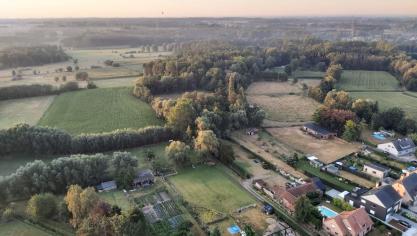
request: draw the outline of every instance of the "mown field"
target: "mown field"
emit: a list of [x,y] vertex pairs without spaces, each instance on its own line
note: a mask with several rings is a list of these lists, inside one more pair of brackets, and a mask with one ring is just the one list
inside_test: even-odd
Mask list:
[[379,109],[383,110],[394,107],[399,107],[403,109],[408,117],[415,119],[417,119],[417,97],[414,97],[401,92],[350,92],[350,95],[355,98],[372,99],[370,100],[378,101]]
[[16,220],[11,221],[13,222],[4,223],[0,223],[0,235],[9,236],[52,236],[52,234],[45,231],[32,225],[24,223],[24,222]]
[[0,101],[0,129],[4,129],[9,128],[16,124],[21,123],[27,123],[31,125],[35,125],[37,123],[44,113],[52,103],[55,97],[56,96],[44,96],[42,97],[38,97],[18,99]]
[[324,77],[325,73],[320,71],[302,70],[297,70],[291,75],[295,78],[302,79],[322,79]]
[[172,182],[179,193],[183,196],[185,200],[195,205],[204,207],[222,212],[231,212],[243,206],[254,203],[256,202],[252,197],[235,183],[218,167],[200,166],[194,169],[190,168],[182,171],[177,175],[170,177],[170,181]]
[[105,88],[80,91],[66,93],[59,95],[41,119],[39,125],[61,128],[73,134],[106,132],[126,128],[140,128],[151,125],[161,125],[163,122],[157,119],[153,110],[149,105],[132,96],[130,88]]
[[400,89],[398,81],[392,75],[387,72],[383,71],[374,71],[352,70],[344,70],[340,79],[337,84],[337,88],[348,91],[396,91]]
[[100,88],[104,88],[123,87],[133,87],[135,80],[139,77],[128,77],[126,78],[120,78],[108,79],[94,80],[94,83]]

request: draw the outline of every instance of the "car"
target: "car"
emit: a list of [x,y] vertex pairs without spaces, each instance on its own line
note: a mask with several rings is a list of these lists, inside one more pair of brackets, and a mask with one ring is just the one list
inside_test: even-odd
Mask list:
[[253,162],[255,163],[259,163],[261,162],[257,159],[254,159]]
[[398,220],[399,223],[404,226],[408,228],[411,228],[411,224],[409,222],[402,220]]

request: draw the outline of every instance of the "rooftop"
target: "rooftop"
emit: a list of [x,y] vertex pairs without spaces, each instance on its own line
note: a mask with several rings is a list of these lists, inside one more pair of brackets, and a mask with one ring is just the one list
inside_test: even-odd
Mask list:
[[315,131],[315,132],[319,133],[323,135],[329,135],[333,134],[333,133],[329,131],[315,123],[311,122],[312,123],[308,123],[304,125],[304,127]]
[[407,150],[411,148],[415,148],[416,147],[414,143],[410,138],[406,137],[406,138],[399,139],[392,141],[393,144],[398,151],[400,151]]
[[364,197],[370,196],[372,195],[376,196],[381,203],[382,204],[386,207],[390,207],[392,206],[401,199],[401,197],[395,190],[391,185],[386,185],[379,188],[370,190],[369,192],[364,195]]
[[390,169],[390,168],[380,164],[376,163],[367,163],[363,165],[366,166],[367,166],[376,170],[383,171],[383,172],[391,170]]

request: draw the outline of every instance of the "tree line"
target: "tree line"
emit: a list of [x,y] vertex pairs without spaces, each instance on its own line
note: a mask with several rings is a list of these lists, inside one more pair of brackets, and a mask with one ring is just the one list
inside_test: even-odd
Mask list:
[[135,130],[131,129],[117,130],[112,132],[95,134],[84,134],[73,136],[62,130],[46,127],[30,126],[26,124],[20,124],[8,129],[0,130],[0,156],[16,153],[45,154],[63,154],[86,153],[94,153],[135,147],[167,141],[178,136],[170,129],[163,127],[153,126]]
[[66,61],[70,58],[64,51],[61,47],[50,45],[41,45],[43,46],[23,47],[12,47],[3,49],[0,53],[0,69],[3,69],[19,67],[35,66]]
[[63,84],[58,87],[52,85],[44,84],[19,85],[10,86],[6,87],[0,87],[0,100],[15,99],[22,98],[39,96],[54,95],[66,92],[79,90],[80,88],[77,82],[71,81]]

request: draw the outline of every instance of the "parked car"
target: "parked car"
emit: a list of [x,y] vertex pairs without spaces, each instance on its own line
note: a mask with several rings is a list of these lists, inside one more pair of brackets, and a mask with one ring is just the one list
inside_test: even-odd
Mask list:
[[266,203],[265,203],[262,209],[262,212],[268,215],[270,215],[274,213],[274,209],[270,204]]
[[253,162],[255,163],[259,163],[261,162],[257,159],[254,159]]
[[411,228],[411,224],[409,222],[402,220],[397,221],[402,225],[408,228]]

